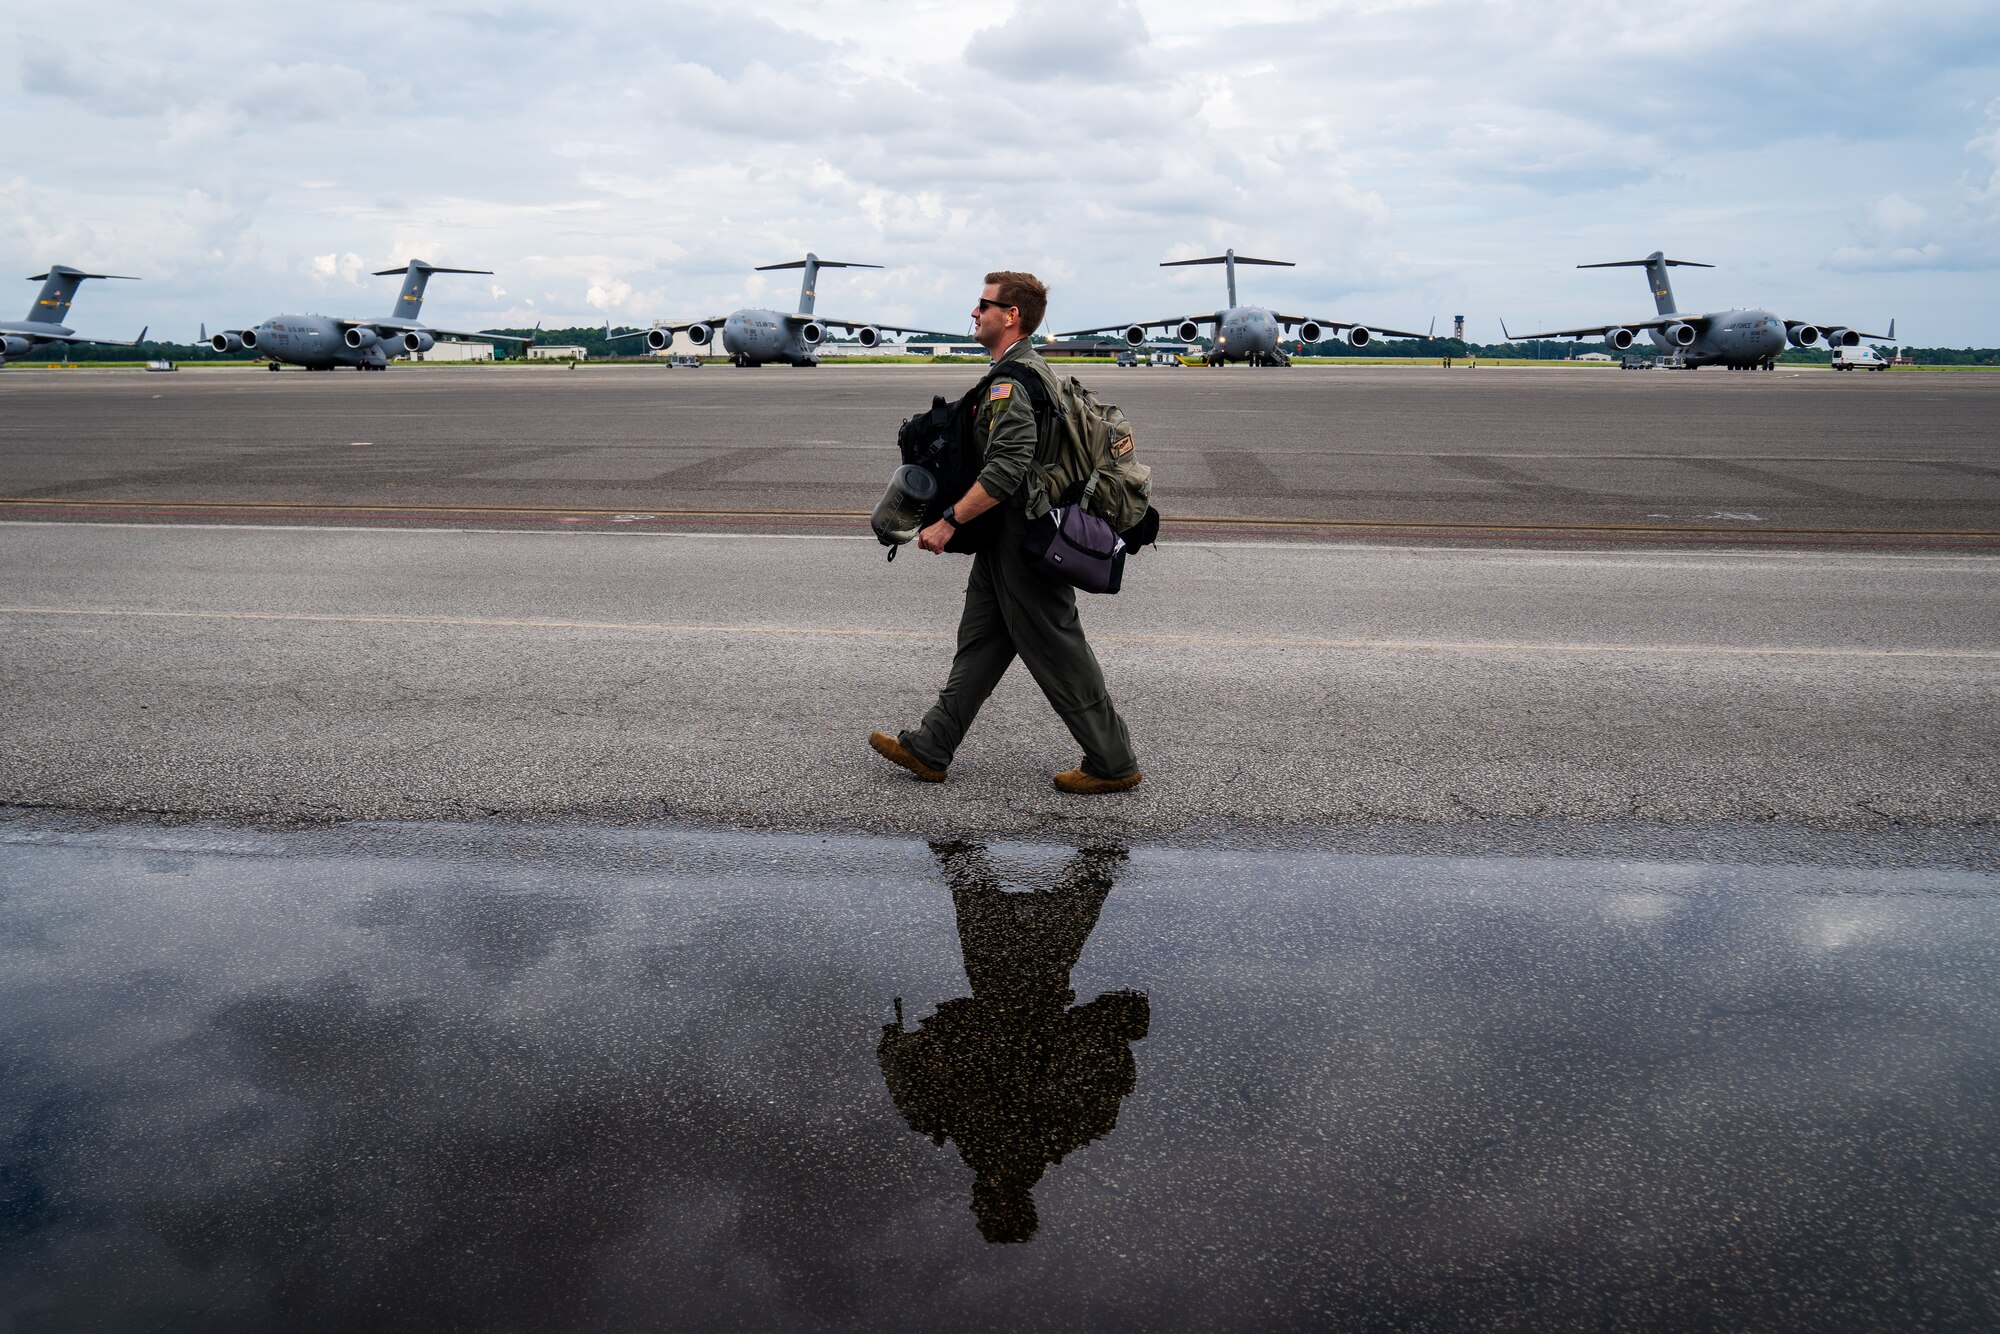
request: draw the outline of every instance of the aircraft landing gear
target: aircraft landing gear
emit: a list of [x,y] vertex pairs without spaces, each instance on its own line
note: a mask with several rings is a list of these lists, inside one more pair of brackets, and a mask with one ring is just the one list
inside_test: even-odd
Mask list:
[[271,372],[278,372],[281,368],[280,363],[274,360],[267,364],[267,370]]

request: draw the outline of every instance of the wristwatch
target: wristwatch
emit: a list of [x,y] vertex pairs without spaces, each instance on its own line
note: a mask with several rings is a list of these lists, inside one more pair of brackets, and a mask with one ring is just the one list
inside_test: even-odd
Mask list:
[[949,523],[955,530],[960,527],[960,523],[955,514],[955,506],[945,508],[946,509],[941,516],[942,521]]

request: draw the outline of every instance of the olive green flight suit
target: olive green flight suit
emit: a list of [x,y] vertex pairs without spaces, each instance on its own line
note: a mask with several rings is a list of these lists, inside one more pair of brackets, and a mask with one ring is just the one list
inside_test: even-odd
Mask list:
[[[1018,655],[1083,750],[1082,770],[1099,778],[1118,779],[1139,768],[1126,726],[1108,696],[1102,671],[1080,625],[1074,588],[1039,574],[1021,553],[1027,527],[1027,479],[1038,441],[1032,402],[1025,386],[997,380],[978,409],[975,429],[984,446],[979,480],[1000,502],[992,513],[994,530],[973,563],[951,671],[937,701],[916,729],[899,734],[902,745],[934,768],[947,769],[973,718]],[[1044,380],[1053,398],[1059,385],[1052,371],[1023,338],[1004,352],[998,361],[1018,364]]]

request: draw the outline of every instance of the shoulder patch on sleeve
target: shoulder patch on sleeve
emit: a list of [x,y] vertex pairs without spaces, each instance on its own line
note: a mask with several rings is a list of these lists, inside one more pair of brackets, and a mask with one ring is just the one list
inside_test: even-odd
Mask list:
[[992,384],[989,395],[989,401],[1004,400],[1011,397],[1013,386],[1012,381],[1002,381]]

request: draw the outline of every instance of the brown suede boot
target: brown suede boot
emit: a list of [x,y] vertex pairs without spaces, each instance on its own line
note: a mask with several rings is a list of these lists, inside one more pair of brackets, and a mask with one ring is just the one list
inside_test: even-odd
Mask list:
[[902,745],[898,739],[882,732],[877,731],[870,734],[869,743],[874,750],[890,761],[908,770],[922,781],[937,783],[945,781],[947,775],[944,770],[934,769]]
[[1100,795],[1128,790],[1138,785],[1144,776],[1138,771],[1117,779],[1105,779],[1094,776],[1081,769],[1076,769],[1059,773],[1053,779],[1054,786],[1064,792],[1082,795]]

